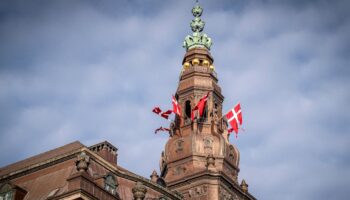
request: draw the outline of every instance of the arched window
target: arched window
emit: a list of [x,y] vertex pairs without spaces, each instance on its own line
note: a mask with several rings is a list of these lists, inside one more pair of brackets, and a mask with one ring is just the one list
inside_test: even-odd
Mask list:
[[208,117],[208,105],[206,105],[203,113],[203,116],[202,117],[204,118],[205,122]]
[[2,186],[0,190],[0,200],[13,200],[13,192],[12,187],[8,184],[6,184]]
[[105,190],[106,190],[114,195],[116,194],[116,190],[117,186],[116,181],[113,175],[111,174],[107,174],[107,176],[105,178],[104,186]]
[[185,102],[185,113],[187,118],[190,118],[191,116],[191,103],[189,100]]

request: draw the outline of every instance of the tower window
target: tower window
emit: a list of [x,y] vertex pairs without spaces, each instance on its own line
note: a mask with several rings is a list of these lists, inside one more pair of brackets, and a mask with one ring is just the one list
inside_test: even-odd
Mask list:
[[202,117],[198,120],[201,122],[203,122],[207,121],[208,115],[208,106],[206,105],[204,109]]
[[189,100],[185,102],[185,113],[187,118],[190,118],[191,116],[191,103]]

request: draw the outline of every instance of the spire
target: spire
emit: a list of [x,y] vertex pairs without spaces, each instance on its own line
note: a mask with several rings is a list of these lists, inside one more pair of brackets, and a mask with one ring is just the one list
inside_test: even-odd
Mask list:
[[196,47],[205,48],[209,50],[212,44],[212,40],[204,33],[202,33],[203,29],[204,29],[205,23],[201,18],[203,11],[202,7],[199,5],[198,0],[197,0],[195,5],[192,9],[192,13],[194,17],[190,24],[191,28],[193,32],[192,35],[187,35],[184,41],[183,47],[186,48],[186,51]]
[[240,186],[241,186],[241,187],[243,191],[244,192],[246,192],[244,193],[248,192],[248,185],[244,179],[243,179]]

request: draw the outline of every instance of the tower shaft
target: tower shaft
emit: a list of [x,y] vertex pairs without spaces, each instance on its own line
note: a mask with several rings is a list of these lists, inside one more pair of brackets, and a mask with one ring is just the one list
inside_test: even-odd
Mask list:
[[[180,78],[175,96],[182,111],[181,116],[177,116],[174,124],[171,128],[172,134],[167,142],[160,161],[161,176],[165,181],[168,188],[175,190],[183,194],[185,199],[217,200],[236,199],[256,199],[239,185],[237,179],[239,171],[239,153],[238,148],[234,145],[229,143],[229,137],[226,120],[223,116],[222,109],[224,99],[213,64],[214,60],[209,51],[212,43],[210,38],[206,34],[202,33],[205,23],[201,20],[202,8],[197,4],[192,10],[194,18],[191,23],[193,34],[186,37],[184,43],[186,49],[186,53],[182,61],[183,67],[181,71]],[[195,108],[200,100],[207,95],[208,95],[202,116]]]

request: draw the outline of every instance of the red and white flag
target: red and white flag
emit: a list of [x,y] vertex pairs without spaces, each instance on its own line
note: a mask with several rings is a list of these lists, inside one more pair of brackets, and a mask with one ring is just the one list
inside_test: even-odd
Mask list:
[[197,105],[196,104],[195,108],[192,109],[191,115],[191,119],[193,122],[194,118],[194,111],[197,110],[198,110],[200,118],[201,117],[202,117],[206,103],[208,99],[209,93],[209,91],[205,96],[201,98]]
[[157,134],[157,132],[161,131],[165,131],[169,132],[170,130],[170,129],[162,127],[159,128],[155,130],[155,134]]
[[175,97],[173,95],[172,97],[173,111],[173,112],[179,116],[181,116],[181,110],[179,105]]
[[168,110],[162,113],[161,114],[161,115],[163,118],[168,119],[170,114],[172,113],[172,110]]
[[239,103],[225,115],[228,121],[232,128],[230,131],[232,132],[232,129],[234,130],[236,134],[238,133],[239,125],[242,125],[242,115],[240,103]]
[[155,107],[152,111],[153,112],[156,114],[158,114],[162,112],[162,111],[159,107]]

